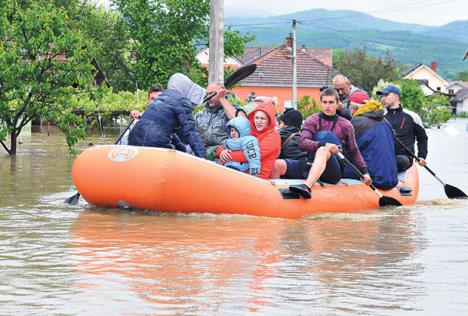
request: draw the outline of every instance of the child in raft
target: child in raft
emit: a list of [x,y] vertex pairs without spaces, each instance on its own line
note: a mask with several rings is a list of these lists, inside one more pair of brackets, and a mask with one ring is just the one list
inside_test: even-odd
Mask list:
[[243,162],[229,161],[223,164],[224,166],[238,170],[242,172],[249,170],[250,175],[257,176],[260,174],[260,153],[259,144],[257,138],[251,135],[250,122],[246,117],[241,115],[230,120],[226,125],[227,131],[230,138],[223,141],[222,148],[232,150],[242,150],[248,162]]

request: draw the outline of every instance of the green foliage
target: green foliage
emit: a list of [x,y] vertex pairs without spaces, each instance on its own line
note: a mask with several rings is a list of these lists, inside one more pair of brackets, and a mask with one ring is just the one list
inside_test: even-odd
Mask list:
[[[0,9],[0,33],[2,37],[0,44],[0,122],[4,122],[0,134],[0,144],[11,155],[16,154],[16,140],[23,127],[37,116],[45,117],[50,121],[57,124],[67,137],[70,147],[81,135],[79,122],[73,118],[70,96],[85,91],[90,88],[93,82],[93,67],[91,63],[92,47],[80,31],[75,28],[69,13],[78,7],[78,1],[70,1],[68,10],[49,1],[28,1],[20,2],[13,0],[3,0]],[[9,147],[6,141],[5,129],[10,135],[10,142]]]
[[456,80],[467,81],[468,81],[468,71],[460,71],[462,72],[458,72],[455,77]]
[[315,113],[321,112],[320,111],[320,109],[316,100],[307,95],[298,100],[297,105],[297,109],[303,114],[303,118],[305,119],[311,115]]
[[456,116],[460,118],[468,118],[468,112],[464,111],[458,113],[457,114]]
[[400,102],[405,108],[413,111],[419,114],[423,122],[425,127],[430,127],[437,126],[448,121],[452,117],[450,109],[450,102],[445,96],[437,94],[426,97],[416,80],[401,80],[394,82],[380,82],[378,86],[373,89],[373,98],[378,98],[376,91],[383,87],[391,84],[400,88],[401,94]]
[[396,62],[388,51],[384,56],[375,57],[370,55],[363,49],[355,49],[345,53],[335,63],[335,68],[348,77],[355,86],[362,88],[367,91],[369,91],[377,84],[379,80],[395,80],[397,77],[397,73]]
[[[196,52],[195,43],[207,43],[209,31],[209,0],[163,0],[153,1],[113,0],[112,2],[119,11],[129,35],[127,51],[127,63],[128,71],[127,78],[132,84],[125,87],[130,90],[143,89],[155,83],[166,84],[172,73],[179,72],[186,74],[195,82],[203,86],[207,83],[206,69],[202,67],[196,59]],[[241,35],[239,31],[234,31],[228,28],[225,33],[225,57],[231,56],[242,53],[247,42],[251,41],[255,37]]]

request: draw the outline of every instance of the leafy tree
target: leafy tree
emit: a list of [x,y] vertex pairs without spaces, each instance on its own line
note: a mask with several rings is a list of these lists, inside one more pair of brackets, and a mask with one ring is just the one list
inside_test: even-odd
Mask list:
[[[126,25],[130,31],[131,37],[127,62],[130,70],[129,76],[134,83],[134,88],[145,89],[156,82],[165,84],[171,75],[176,72],[182,72],[200,84],[206,85],[206,70],[197,62],[195,43],[207,43],[209,26],[209,0],[157,0],[151,1],[113,0],[112,3],[120,12]],[[242,53],[245,43],[253,39],[242,35],[238,32],[228,29],[225,33],[225,51],[226,55]]]
[[347,52],[335,62],[335,68],[348,77],[352,81],[353,85],[357,86],[367,91],[371,91],[374,86],[376,86],[379,80],[391,81],[397,79],[398,75],[395,61],[388,51],[384,56],[376,57],[367,54],[364,49],[355,49]]
[[[72,113],[72,108],[69,101],[70,96],[89,88],[93,82],[93,75],[94,71],[91,61],[90,50],[84,47],[93,47],[85,39],[82,33],[72,27],[72,22],[67,10],[49,1],[27,1],[3,0],[0,9],[0,120],[0,144],[11,155],[16,155],[17,138],[23,127],[35,117],[39,116],[47,118],[51,122],[56,123],[66,136],[68,145],[72,146],[77,139],[84,136],[84,130],[83,121],[77,116]],[[9,147],[6,141],[7,133],[11,136]],[[73,9],[73,1],[68,1],[69,9]],[[66,1],[56,1],[62,3]]]
[[464,81],[468,81],[468,71],[461,71],[456,74],[456,78],[454,79]]
[[321,112],[320,111],[320,109],[316,100],[307,95],[298,100],[297,104],[297,108],[303,115],[304,119],[315,113]]

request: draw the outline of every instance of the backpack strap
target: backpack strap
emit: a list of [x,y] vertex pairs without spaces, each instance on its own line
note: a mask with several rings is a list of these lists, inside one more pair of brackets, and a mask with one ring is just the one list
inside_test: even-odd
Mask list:
[[288,144],[293,138],[295,136],[299,133],[297,132],[293,133],[281,144],[281,146],[282,148]]

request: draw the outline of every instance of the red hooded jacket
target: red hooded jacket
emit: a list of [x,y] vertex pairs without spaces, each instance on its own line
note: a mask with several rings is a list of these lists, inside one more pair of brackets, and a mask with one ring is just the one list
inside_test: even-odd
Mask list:
[[[276,130],[276,119],[275,114],[276,112],[274,104],[265,102],[258,105],[248,116],[251,125],[252,135],[256,137],[259,143],[261,164],[261,172],[259,178],[268,179],[274,166],[275,161],[279,155],[281,147],[281,139],[280,135]],[[255,129],[254,118],[255,112],[260,110],[268,114],[270,120],[270,124],[264,130],[260,132]],[[233,161],[242,162],[247,162],[245,157],[243,151],[233,151],[231,154]],[[225,149],[223,146],[219,146],[216,151],[217,156]]]

